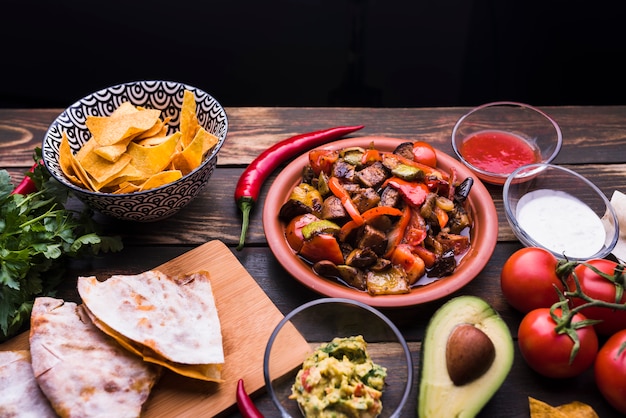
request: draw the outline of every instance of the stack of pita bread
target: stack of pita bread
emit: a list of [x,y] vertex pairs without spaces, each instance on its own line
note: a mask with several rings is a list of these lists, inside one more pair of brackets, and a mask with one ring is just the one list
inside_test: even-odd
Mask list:
[[[157,382],[164,367],[188,377],[209,381],[222,382],[221,371],[224,361],[221,328],[208,272],[204,271],[173,277],[157,271],[149,271],[136,275],[115,275],[104,281],[99,281],[94,277],[78,277],[78,288],[83,304],[79,305],[50,297],[36,298],[32,312],[29,339],[30,351],[0,351],[0,399],[12,399],[11,406],[0,406],[0,416],[12,416],[10,407],[35,412],[33,416],[90,417],[102,416],[139,417],[152,389]],[[2,381],[9,375],[10,384]],[[18,401],[29,403],[18,407]]]

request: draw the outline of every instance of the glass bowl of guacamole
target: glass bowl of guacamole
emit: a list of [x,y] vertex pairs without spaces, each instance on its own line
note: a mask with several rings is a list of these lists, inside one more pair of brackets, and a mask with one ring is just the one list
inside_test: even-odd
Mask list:
[[413,364],[409,348],[402,334],[389,318],[373,307],[351,299],[335,298],[322,298],[303,304],[286,315],[273,331],[267,345],[264,358],[264,378],[268,392],[282,417],[400,417],[411,390],[413,379]]

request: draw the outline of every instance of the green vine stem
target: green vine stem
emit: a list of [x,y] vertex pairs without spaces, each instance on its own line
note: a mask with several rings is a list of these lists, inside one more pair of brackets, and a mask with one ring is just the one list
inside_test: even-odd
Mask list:
[[[600,307],[615,310],[626,310],[626,303],[620,303],[626,283],[625,265],[617,263],[612,275],[604,273],[589,263],[564,260],[557,262],[556,274],[561,280],[566,290],[562,292],[558,289],[555,289],[559,295],[559,301],[552,305],[550,309],[551,316],[556,325],[555,332],[560,335],[567,334],[574,343],[570,356],[570,365],[579,351],[580,341],[576,330],[599,323],[601,320],[586,319],[581,321],[572,322],[575,315],[588,307]],[[578,278],[574,270],[579,265],[583,265],[615,285],[615,303],[592,298],[583,291]],[[580,298],[586,302],[572,309],[569,303],[570,298]],[[575,290],[568,290],[567,280],[570,276],[573,279]],[[560,317],[556,311],[560,309],[561,311]]]

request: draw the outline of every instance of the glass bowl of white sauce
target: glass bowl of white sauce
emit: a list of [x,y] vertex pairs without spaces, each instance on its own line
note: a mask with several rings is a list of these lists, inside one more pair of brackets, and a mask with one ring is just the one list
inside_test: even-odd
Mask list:
[[528,247],[541,247],[547,249],[557,257],[577,261],[607,257],[611,252],[619,239],[619,223],[614,209],[605,194],[595,185],[583,176],[569,169],[556,165],[539,163],[522,166],[509,175],[503,187],[503,199],[506,218],[513,231],[522,244]]

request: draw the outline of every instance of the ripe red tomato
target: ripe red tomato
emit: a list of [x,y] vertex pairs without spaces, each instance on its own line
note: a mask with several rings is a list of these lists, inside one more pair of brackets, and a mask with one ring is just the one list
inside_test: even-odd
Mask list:
[[[550,308],[538,308],[526,314],[520,324],[518,332],[518,343],[522,356],[530,367],[538,373],[549,378],[565,378],[577,376],[590,367],[593,363],[598,351],[598,339],[595,331],[591,325],[575,330],[580,340],[580,346],[577,354],[572,363],[569,363],[571,351],[574,343],[567,334],[558,334],[555,330],[556,324],[550,314]],[[586,319],[582,314],[576,313],[572,321],[574,323]],[[556,317],[561,317],[562,313],[561,309],[555,309]]]
[[306,213],[308,214],[299,215],[295,217],[286,225],[285,230],[285,234],[287,241],[291,248],[297,252],[299,252],[302,247],[304,240],[302,232],[302,228],[311,222],[319,220],[319,218],[311,213]]
[[[616,303],[616,285],[612,282],[602,277],[584,264],[579,264],[574,270],[580,284],[583,293],[592,298],[612,303]],[[626,310],[615,310],[603,307],[590,307],[581,311],[587,318],[603,320],[594,326],[599,335],[609,336],[622,329],[626,329]],[[614,261],[603,259],[594,259],[586,262],[586,263],[611,276],[614,274],[615,268],[618,264]],[[574,276],[570,275],[567,281],[568,287],[571,291],[575,291]],[[573,298],[572,301],[573,306],[579,306],[586,302],[579,298]],[[626,303],[626,291],[619,302],[623,304]]]
[[594,367],[595,378],[597,386],[599,390],[610,405],[623,414],[626,414],[626,330],[621,330],[612,335],[604,344],[600,349],[597,355]]
[[436,167],[437,163],[436,151],[430,144],[422,141],[416,141],[413,145],[413,155],[414,161],[427,165],[431,167]]
[[555,286],[561,291],[565,288],[556,273],[558,259],[548,251],[537,247],[526,247],[515,252],[505,262],[501,271],[501,288],[504,296],[508,303],[520,312],[527,313],[538,308],[548,308],[560,300]]

